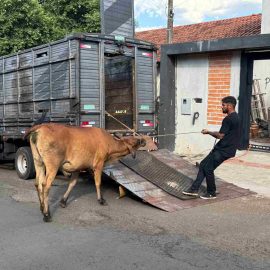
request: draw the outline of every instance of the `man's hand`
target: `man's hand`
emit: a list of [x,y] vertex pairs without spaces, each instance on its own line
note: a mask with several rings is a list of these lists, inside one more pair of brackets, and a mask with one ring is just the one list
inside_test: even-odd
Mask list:
[[209,134],[209,131],[206,129],[204,129],[200,132],[203,134]]
[[225,134],[217,132],[213,132],[206,129],[204,129],[200,132],[203,134],[208,134],[212,136],[217,139],[223,139],[223,138]]

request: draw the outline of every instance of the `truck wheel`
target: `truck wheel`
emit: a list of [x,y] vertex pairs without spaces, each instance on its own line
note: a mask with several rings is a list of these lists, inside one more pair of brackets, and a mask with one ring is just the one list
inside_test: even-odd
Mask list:
[[18,175],[20,178],[25,180],[30,179],[35,177],[35,170],[33,158],[32,154],[31,149],[30,147],[21,147],[17,150],[15,158],[15,165],[16,171]]

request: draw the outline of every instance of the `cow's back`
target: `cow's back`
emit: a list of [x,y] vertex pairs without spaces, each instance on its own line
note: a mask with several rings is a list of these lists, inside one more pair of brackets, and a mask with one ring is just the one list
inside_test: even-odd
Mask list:
[[63,163],[68,161],[76,166],[83,168],[92,164],[95,156],[98,155],[105,158],[107,154],[109,145],[115,142],[114,141],[113,137],[103,129],[92,127],[94,128],[84,128],[60,125],[50,123],[50,124],[42,124],[38,130],[38,146],[42,148],[42,152],[56,157],[60,159]]

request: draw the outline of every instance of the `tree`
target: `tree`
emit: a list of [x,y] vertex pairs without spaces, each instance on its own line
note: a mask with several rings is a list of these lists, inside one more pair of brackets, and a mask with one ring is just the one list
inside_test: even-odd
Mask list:
[[42,4],[46,12],[56,19],[59,30],[60,28],[63,35],[73,32],[100,32],[101,28],[100,23],[100,0],[42,0]]
[[24,49],[28,48],[48,42],[54,39],[59,33],[54,27],[55,23],[53,18],[44,12],[44,10],[37,0],[1,0],[0,3],[0,55],[4,55]]
[[100,32],[100,4],[99,0],[0,0],[0,55],[4,55],[53,41],[64,37],[64,36],[73,32]]

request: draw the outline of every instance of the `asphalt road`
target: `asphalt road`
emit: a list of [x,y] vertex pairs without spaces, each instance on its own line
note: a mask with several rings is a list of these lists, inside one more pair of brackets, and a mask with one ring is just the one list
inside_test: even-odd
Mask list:
[[57,180],[50,194],[53,218],[53,223],[43,223],[32,181],[23,181],[18,179],[14,171],[4,169],[0,169],[0,270],[40,270],[51,269],[55,270],[108,269],[163,269],[188,269],[270,269],[270,238],[269,229],[270,219],[269,214],[270,206],[269,199],[259,198],[254,196],[222,202],[180,211],[170,214],[151,207],[130,195],[120,200],[115,199],[117,195],[117,185],[109,183],[104,183],[104,195],[110,205],[103,207],[97,204],[93,184],[85,180],[81,180],[74,191],[67,208],[63,209],[57,205],[66,187],[66,182]]

